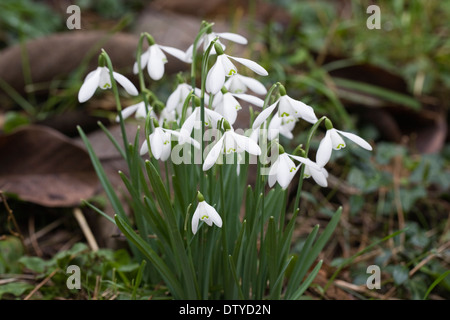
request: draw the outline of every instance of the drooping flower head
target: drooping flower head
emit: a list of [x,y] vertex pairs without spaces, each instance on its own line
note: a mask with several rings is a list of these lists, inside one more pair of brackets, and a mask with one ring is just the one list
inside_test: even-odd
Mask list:
[[233,93],[242,94],[240,93],[245,93],[249,90],[253,92],[258,95],[266,95],[267,91],[266,87],[259,81],[253,78],[249,77],[236,73],[228,78],[224,84],[225,88],[229,91]]
[[252,139],[246,136],[236,133],[230,125],[227,120],[223,119],[223,127],[225,132],[222,136],[211,149],[205,159],[203,165],[203,171],[209,170],[216,162],[221,155],[227,155],[233,153],[240,153],[245,151],[252,155],[260,156],[261,150],[257,143]]
[[[111,79],[109,69],[105,65],[105,61],[102,53],[99,57],[99,65],[96,70],[92,71],[87,74],[81,87],[78,94],[78,99],[80,103],[86,102],[88,100],[94,95],[95,91],[99,88],[104,90],[112,88]],[[114,80],[118,82],[126,91],[129,95],[137,96],[139,93],[134,84],[123,75],[113,71],[113,76]]]
[[155,159],[165,161],[170,157],[172,148],[171,142],[173,136],[177,137],[180,143],[188,142],[198,149],[200,148],[200,144],[195,140],[189,137],[185,137],[180,132],[164,128],[160,126],[155,118],[153,122],[155,127],[153,131],[148,138],[149,142],[145,141],[144,142],[141,147],[140,151],[140,155],[144,155],[149,151],[148,146],[149,144],[151,152]]
[[[323,187],[327,187],[327,180],[328,174],[325,169],[320,167],[314,162],[307,158],[286,153],[281,145],[278,144],[279,149],[278,150],[279,155],[270,168],[269,173],[268,182],[270,187],[274,186],[276,182],[284,189],[288,187],[293,178],[298,171],[301,165],[305,165],[304,178],[308,178],[312,176],[316,183]],[[299,161],[298,165],[295,164],[293,160]]]
[[[140,68],[142,69],[146,67],[149,75],[154,81],[159,80],[163,77],[165,69],[165,65],[168,61],[166,55],[163,53],[165,52],[175,57],[184,62],[190,62],[186,58],[186,54],[182,50],[172,47],[156,44],[152,36],[148,35],[146,36],[149,46],[147,50],[140,57]],[[137,60],[134,64],[133,69],[134,74],[137,74],[139,70]]]
[[[137,119],[146,119],[147,115],[146,109],[144,101],[139,102],[139,103],[131,105],[125,108],[121,111],[122,115],[122,117],[124,120],[131,116],[134,112],[136,120]],[[149,104],[148,109],[151,117],[156,117],[156,115],[151,106]],[[115,117],[115,121],[119,123],[120,119],[119,115]]]
[[327,129],[325,136],[321,141],[318,148],[316,157],[316,161],[318,165],[322,167],[327,164],[331,156],[333,150],[339,150],[345,148],[346,144],[344,140],[341,135],[347,138],[366,150],[372,150],[371,145],[366,141],[360,137],[355,134],[335,129],[332,123],[329,119],[325,119],[325,125]]
[[197,233],[199,221],[205,222],[208,226],[212,226],[213,223],[220,228],[222,227],[222,220],[216,209],[207,203],[204,199],[203,195],[199,191],[197,195],[198,201],[198,205],[192,217],[191,226],[193,234]]
[[242,93],[238,94],[227,91],[225,87],[220,91],[216,94],[212,103],[214,110],[220,114],[232,125],[235,123],[237,116],[238,111],[242,109],[240,102],[237,100],[242,100],[247,102],[253,105],[258,107],[262,107],[264,102],[263,100],[257,97],[247,94]]
[[226,77],[234,75],[238,72],[236,67],[231,60],[233,60],[245,66],[256,73],[263,76],[267,76],[268,72],[261,66],[255,62],[251,60],[243,58],[235,57],[228,55],[224,54],[221,46],[216,43],[214,44],[217,54],[216,63],[212,66],[207,75],[206,82],[206,91],[212,94],[216,94],[221,90],[224,85]]

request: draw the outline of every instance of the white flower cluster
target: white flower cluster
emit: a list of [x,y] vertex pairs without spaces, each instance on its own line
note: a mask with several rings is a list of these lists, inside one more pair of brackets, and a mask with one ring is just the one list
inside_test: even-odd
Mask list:
[[[147,141],[143,143],[140,151],[142,156],[151,150],[151,155],[157,159],[165,161],[170,157],[172,145],[171,141],[174,136],[179,144],[188,143],[200,150],[200,143],[191,137],[193,130],[198,129],[203,125],[224,131],[222,136],[217,141],[204,159],[202,169],[206,171],[213,167],[220,157],[226,154],[247,152],[252,155],[261,156],[261,150],[258,141],[259,131],[265,128],[268,121],[268,139],[279,145],[279,155],[269,168],[268,181],[270,188],[278,182],[283,189],[287,188],[301,165],[305,165],[304,178],[312,177],[317,184],[326,188],[328,173],[325,167],[331,156],[332,150],[339,150],[346,146],[342,136],[349,139],[365,149],[372,150],[371,145],[355,134],[334,129],[330,120],[325,118],[326,133],[319,145],[316,155],[316,162],[304,157],[286,153],[277,140],[279,134],[292,140],[295,125],[301,119],[311,124],[319,121],[312,107],[287,95],[284,85],[278,85],[279,96],[274,103],[264,108],[264,100],[256,95],[263,96],[269,92],[259,80],[240,74],[235,62],[262,76],[267,76],[268,72],[260,64],[248,59],[224,54],[226,47],[220,40],[226,40],[245,45],[248,41],[243,36],[233,33],[213,33],[210,27],[197,41],[197,48],[203,43],[203,52],[209,51],[208,59],[215,57],[215,62],[207,73],[203,88],[194,88],[187,83],[180,83],[166,101],[165,107],[156,114],[154,108],[143,101],[122,110],[122,119],[126,119],[134,113],[136,118],[159,117],[158,121],[153,121],[154,128]],[[132,68],[135,74],[146,68],[151,79],[156,81],[164,77],[165,65],[168,61],[165,52],[188,64],[192,63],[195,55],[193,44],[185,51],[175,48],[156,44],[152,37],[147,35],[149,46]],[[135,96],[139,94],[133,83],[119,73],[111,72],[103,63],[99,63],[99,67],[87,75],[80,89],[78,97],[80,102],[84,102],[93,96],[97,88],[106,89],[111,88],[111,77],[124,88],[128,94]],[[235,132],[233,126],[242,107],[240,101],[244,101],[255,107],[262,109],[252,124],[253,133],[249,136]],[[196,233],[199,221],[203,221],[210,225],[215,224],[220,228],[223,222],[216,210],[204,201],[203,196],[199,197],[199,203],[192,221],[192,232]],[[169,129],[164,125],[174,121],[177,129]],[[203,101],[203,108],[192,102],[201,97]]]

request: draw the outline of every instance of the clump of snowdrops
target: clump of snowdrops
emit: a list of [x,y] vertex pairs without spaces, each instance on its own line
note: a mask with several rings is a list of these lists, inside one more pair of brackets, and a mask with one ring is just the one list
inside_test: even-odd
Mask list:
[[[341,207],[334,214],[326,227],[319,234],[319,225],[312,228],[299,252],[292,253],[292,241],[298,215],[301,211],[301,192],[303,180],[309,177],[322,187],[327,187],[327,165],[332,153],[345,147],[345,138],[370,151],[371,145],[355,134],[335,129],[331,120],[325,116],[318,118],[312,107],[289,96],[287,88],[277,82],[267,89],[260,80],[269,73],[255,61],[229,55],[223,43],[229,41],[245,46],[247,38],[234,33],[214,33],[212,23],[203,22],[194,42],[186,51],[158,44],[150,34],[143,32],[137,45],[137,55],[133,70],[139,78],[139,90],[128,79],[114,70],[112,61],[105,50],[100,53],[98,68],[87,75],[77,97],[81,103],[92,97],[98,88],[113,90],[117,107],[117,121],[120,125],[123,142],[116,141],[106,127],[100,124],[127,163],[127,174],[119,173],[129,193],[131,214],[127,214],[83,130],[79,129],[101,182],[115,211],[114,219],[87,201],[87,204],[117,226],[125,236],[136,259],[142,262],[138,278],[148,286],[166,286],[167,297],[175,299],[300,299],[312,282],[323,264],[316,260],[339,222]],[[163,101],[147,88],[146,78],[154,84],[164,76],[167,54],[191,66],[189,74],[179,73],[173,92]],[[299,120],[312,124],[306,141],[291,152],[280,143],[280,135],[289,140],[293,138],[293,131]],[[317,149],[315,161],[308,158],[310,142],[320,127],[327,131]],[[247,130],[234,128],[243,108],[250,108],[251,119]],[[140,122],[133,137],[127,137],[125,122],[133,113]],[[122,108],[118,84],[130,95],[136,96],[136,104]],[[294,205],[288,206],[288,187],[296,174],[299,178]],[[145,130],[145,141],[139,141],[140,130]],[[254,183],[249,183],[249,175],[256,176]],[[145,41],[149,47],[143,50]]]

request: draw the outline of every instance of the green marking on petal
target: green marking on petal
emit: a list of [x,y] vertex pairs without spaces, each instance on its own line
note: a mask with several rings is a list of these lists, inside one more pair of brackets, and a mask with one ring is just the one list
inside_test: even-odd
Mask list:
[[228,153],[234,152],[237,150],[234,148],[230,148],[225,152]]
[[292,172],[296,170],[295,166],[294,168],[293,166],[290,170],[290,172]]
[[228,76],[231,76],[237,73],[237,71],[233,69],[230,69]]
[[285,117],[286,116],[287,117],[291,115],[286,112],[283,112],[281,115],[281,117]]
[[203,215],[201,218],[201,220],[209,219],[209,216],[207,215]]
[[337,148],[338,150],[346,146],[343,144],[338,144]]
[[107,83],[106,82],[103,86],[104,89],[109,89],[111,86]]
[[165,140],[164,142],[164,146],[165,145],[169,143],[169,140]]

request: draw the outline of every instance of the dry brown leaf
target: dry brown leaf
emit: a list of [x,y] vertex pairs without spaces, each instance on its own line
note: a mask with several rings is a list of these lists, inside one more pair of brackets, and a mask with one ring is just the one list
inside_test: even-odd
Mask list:
[[43,126],[26,126],[8,135],[0,135],[0,190],[17,196],[22,200],[50,207],[67,207],[79,205],[81,199],[85,199],[94,195],[98,188],[98,180],[87,152],[74,143],[68,138],[57,131]]

